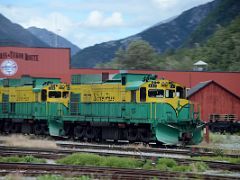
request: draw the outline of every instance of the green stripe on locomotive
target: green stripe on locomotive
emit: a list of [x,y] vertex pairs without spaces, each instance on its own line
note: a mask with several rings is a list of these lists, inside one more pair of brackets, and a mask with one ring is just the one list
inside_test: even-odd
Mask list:
[[150,125],[152,130],[152,140],[156,140],[163,143],[168,144],[181,144],[179,139],[184,133],[188,133],[192,134],[192,144],[196,144],[202,141],[202,128],[203,124],[198,119],[194,119],[194,112],[191,112],[191,105],[189,104],[182,108],[179,112],[178,117],[176,112],[171,105],[163,103],[83,103],[79,102],[70,104],[70,112],[69,116],[64,116],[63,121],[82,122],[102,122],[118,123],[133,124]]

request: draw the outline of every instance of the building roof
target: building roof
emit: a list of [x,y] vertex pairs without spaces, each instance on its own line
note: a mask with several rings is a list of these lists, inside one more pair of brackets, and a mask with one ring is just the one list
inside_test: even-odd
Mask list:
[[199,60],[201,61],[199,61],[193,64],[196,65],[209,65],[203,61]]
[[218,83],[212,80],[208,80],[210,81],[201,82],[192,88],[187,92],[187,98],[191,97],[193,95],[206,87],[210,84],[213,83],[215,84],[229,93],[236,97],[240,100],[240,96],[239,96],[235,94],[231,91]]
[[189,97],[196,93],[197,92],[205,87],[210,83],[213,81],[211,80],[203,82],[198,83],[196,86],[195,86],[190,89],[187,93],[187,97]]

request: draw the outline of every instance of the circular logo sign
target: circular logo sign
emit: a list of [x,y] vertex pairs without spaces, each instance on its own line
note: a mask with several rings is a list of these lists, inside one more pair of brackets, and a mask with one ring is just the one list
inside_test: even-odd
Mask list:
[[7,76],[11,76],[15,74],[17,72],[18,68],[17,64],[14,60],[10,59],[5,59],[1,64],[0,68],[2,73]]

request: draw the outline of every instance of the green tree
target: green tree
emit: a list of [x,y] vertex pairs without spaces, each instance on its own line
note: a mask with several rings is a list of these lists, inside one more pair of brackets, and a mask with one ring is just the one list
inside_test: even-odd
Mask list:
[[135,41],[131,42],[125,52],[122,52],[125,54],[120,54],[121,56],[119,57],[123,58],[121,62],[122,62],[123,67],[125,67],[129,69],[152,69],[153,65],[153,61],[155,57],[156,58],[157,55],[153,47],[147,42],[142,40],[137,40],[139,41]]
[[120,48],[118,50],[115,54],[115,58],[111,61],[107,63],[102,64],[104,63],[98,64],[95,66],[98,68],[104,68],[123,69],[153,69],[155,68],[154,64],[155,60],[158,56],[154,49],[148,42],[142,40],[138,40],[130,43],[126,49]]

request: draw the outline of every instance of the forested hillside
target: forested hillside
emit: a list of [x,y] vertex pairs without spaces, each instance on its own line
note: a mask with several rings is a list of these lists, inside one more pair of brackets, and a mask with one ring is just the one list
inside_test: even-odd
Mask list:
[[202,21],[202,20],[206,18],[211,11],[217,7],[222,0],[215,0],[215,1],[192,8],[182,13],[175,18],[167,22],[152,26],[145,30],[139,33],[123,39],[112,41],[106,42],[89,47],[83,49],[74,56],[71,61],[71,66],[75,68],[90,68],[94,67],[97,63],[107,63],[113,59],[117,50],[120,48],[124,49],[132,42],[136,40],[143,40],[148,42],[158,53],[162,53],[168,49],[176,49],[182,46],[183,44],[195,30]]
[[210,12],[208,16],[198,25],[197,29],[193,32],[189,38],[183,45],[183,46],[188,47],[192,47],[198,45],[199,43],[203,43],[220,27],[224,27],[228,26],[231,22],[233,20],[238,16],[240,15],[240,1],[238,0],[216,0],[220,2],[218,6]]
[[170,70],[192,70],[192,65],[199,60],[205,61],[209,64],[208,69],[211,71],[240,71],[240,17],[238,17],[231,22],[229,26],[225,27],[218,27],[218,29],[206,42],[199,46],[191,49],[185,48],[179,49],[175,51],[173,50],[169,50],[164,53],[160,55],[155,53],[153,48],[147,42],[141,41],[136,41],[130,44],[126,50],[120,49],[117,52],[115,57],[112,62],[105,64],[99,64],[95,67],[106,68],[136,69]]

